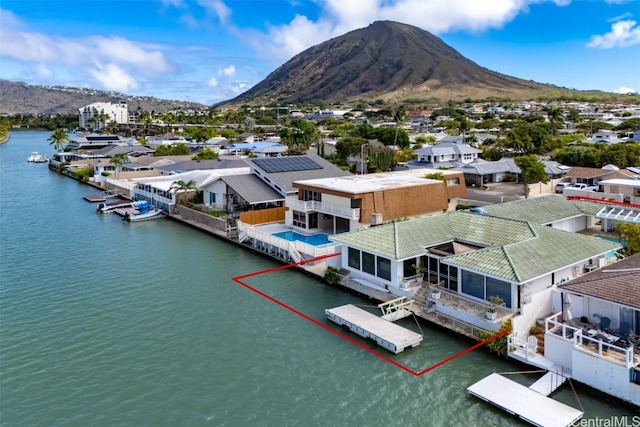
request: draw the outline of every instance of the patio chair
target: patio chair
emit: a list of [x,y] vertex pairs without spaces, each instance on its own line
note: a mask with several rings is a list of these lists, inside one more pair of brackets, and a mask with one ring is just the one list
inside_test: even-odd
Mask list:
[[606,317],[602,317],[600,320],[599,329],[603,331],[606,331],[610,326],[611,322],[610,318]]
[[627,340],[628,339],[631,332],[631,325],[627,322],[621,322],[618,334],[619,337],[625,340]]

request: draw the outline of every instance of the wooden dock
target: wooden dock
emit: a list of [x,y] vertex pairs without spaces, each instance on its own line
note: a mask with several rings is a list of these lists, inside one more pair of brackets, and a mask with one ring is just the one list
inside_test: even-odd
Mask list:
[[364,338],[369,338],[375,341],[381,346],[391,352],[397,354],[409,347],[415,347],[419,345],[423,339],[422,335],[402,327],[350,304],[325,310],[325,314],[328,319],[337,324],[347,326],[351,331]]
[[576,421],[583,417],[583,412],[548,397],[532,389],[494,373],[467,388],[469,393],[510,413],[536,426],[547,427],[564,427],[574,425]]

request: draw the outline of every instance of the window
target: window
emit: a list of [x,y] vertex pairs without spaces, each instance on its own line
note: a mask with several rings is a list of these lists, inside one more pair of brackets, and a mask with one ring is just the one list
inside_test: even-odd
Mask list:
[[505,301],[505,305],[509,308],[511,308],[511,285],[507,282],[487,277],[486,280],[486,298],[487,300],[492,296],[496,295],[501,297]]
[[462,270],[462,292],[471,296],[473,296],[481,299],[485,299],[484,281],[484,277],[480,275],[466,270]]
[[310,213],[308,216],[308,227],[309,229],[313,229],[318,228],[318,214],[316,213]]
[[306,201],[320,201],[322,200],[321,193],[309,190],[304,190],[303,193],[303,200]]
[[449,186],[454,185],[458,185],[460,184],[460,180],[457,176],[456,178],[451,178],[446,180],[446,185]]
[[305,228],[306,228],[306,214],[303,212],[298,211],[294,210],[293,213],[293,225],[298,227]]
[[376,257],[377,269],[377,276],[383,279],[387,280],[391,280],[391,263],[389,259],[384,258],[380,257]]
[[375,256],[372,254],[364,252],[362,252],[362,271],[368,273],[372,275],[375,275]]
[[349,247],[348,250],[348,263],[349,267],[359,270],[360,270],[360,251],[356,249]]

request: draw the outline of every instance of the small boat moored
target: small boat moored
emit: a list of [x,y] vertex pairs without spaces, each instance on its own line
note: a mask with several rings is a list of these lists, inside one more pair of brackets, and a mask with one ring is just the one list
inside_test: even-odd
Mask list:
[[27,162],[36,163],[45,163],[49,161],[49,159],[48,158],[41,155],[37,152],[32,152],[32,154],[27,158]]
[[130,222],[137,222],[147,220],[160,218],[162,215],[162,210],[157,208],[144,200],[142,203],[136,206],[134,210],[127,210],[124,212],[122,220]]

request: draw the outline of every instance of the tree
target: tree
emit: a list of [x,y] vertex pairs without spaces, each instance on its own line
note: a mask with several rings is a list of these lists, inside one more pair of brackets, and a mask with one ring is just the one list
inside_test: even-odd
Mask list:
[[50,141],[50,145],[53,145],[56,152],[61,151],[64,143],[69,140],[67,133],[62,129],[59,128],[54,131],[48,139]]
[[393,145],[397,146],[398,137],[398,133],[400,125],[406,120],[406,111],[404,106],[401,106],[400,108],[392,110],[392,115],[396,130]]
[[517,166],[520,168],[523,179],[525,198],[528,198],[530,189],[528,183],[537,182],[549,183],[549,178],[545,171],[544,166],[535,155],[516,157],[514,160]]
[[118,179],[118,174],[121,169],[122,164],[126,163],[128,160],[128,156],[124,153],[120,153],[116,154],[111,158],[109,162],[110,164],[114,164],[116,168],[116,179]]
[[175,193],[179,191],[186,191],[192,189],[196,189],[196,182],[193,180],[186,182],[182,180],[178,180],[174,182],[173,182],[169,188],[169,192]]
[[193,155],[192,160],[215,160],[219,158],[218,153],[214,152],[211,148],[205,148],[199,152],[194,156]]
[[551,125],[552,135],[555,135],[557,131],[557,126],[561,123],[563,123],[563,110],[559,107],[553,107],[548,111],[548,115]]
[[623,222],[616,222],[615,225],[616,230],[620,235],[621,240],[624,246],[623,250],[626,256],[629,256],[640,252],[640,224],[629,223]]

